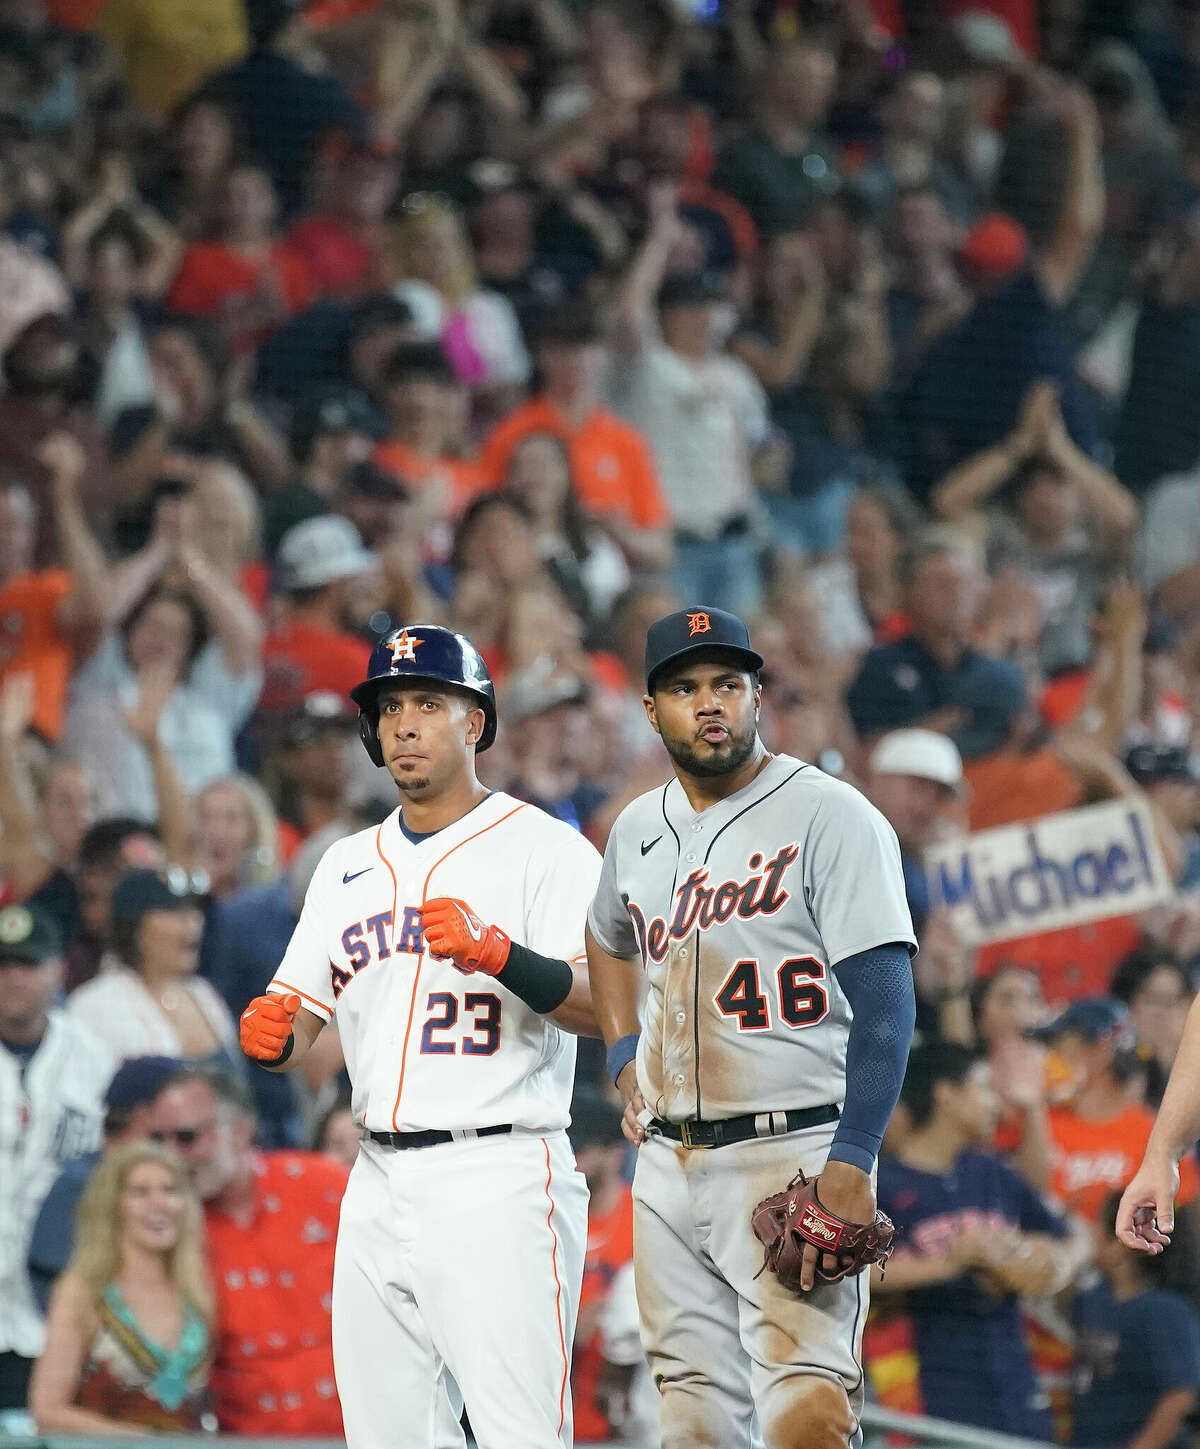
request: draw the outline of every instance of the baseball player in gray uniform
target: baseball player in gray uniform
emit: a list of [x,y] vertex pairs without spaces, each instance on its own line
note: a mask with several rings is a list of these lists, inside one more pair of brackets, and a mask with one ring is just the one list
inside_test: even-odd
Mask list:
[[758,735],[760,658],[741,620],[717,609],[694,606],[656,621],[647,634],[645,710],[673,762],[674,779],[632,802],[614,824],[587,925],[593,1002],[608,1045],[608,1067],[625,1104],[625,1135],[639,1147],[634,1183],[636,1284],[645,1346],[661,1396],[663,1449],[767,1444],[772,1449],[835,1449],[857,1440],[863,1385],[860,1349],[870,1279],[863,1270],[830,1282],[837,1260],[802,1243],[803,1279],[790,1288],[769,1270],[750,1224],[757,1204],[782,1189],[797,1170],[818,1180],[813,1241],[834,1244],[843,1228],[875,1222],[875,1158],[903,1078],[915,1016],[910,956],[915,950],[896,837],[887,821],[856,789],[795,758],[769,753]]

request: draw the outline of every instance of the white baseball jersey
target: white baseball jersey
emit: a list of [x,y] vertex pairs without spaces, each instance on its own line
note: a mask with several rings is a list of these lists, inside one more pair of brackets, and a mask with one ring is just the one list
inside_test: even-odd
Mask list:
[[851,955],[894,941],[916,947],[904,889],[898,842],[890,825],[857,789],[791,757],[780,754],[745,788],[697,814],[676,779],[638,798],[622,811],[609,838],[599,887],[588,916],[596,943],[615,957],[643,959],[648,989],[637,1061],[639,1087],[651,1111],[667,1120],[710,1118],[840,1103],[844,1100],[846,1042],[852,1013],[831,969]]
[[100,1041],[60,1010],[53,1010],[43,1040],[26,1064],[14,1053],[0,1046],[0,1350],[35,1358],[42,1350],[44,1335],[43,1320],[30,1287],[26,1267],[30,1239],[38,1211],[61,1166],[69,1159],[95,1150],[100,1144],[103,1113],[102,1100],[114,1070],[113,1058]]
[[483,921],[499,926],[511,939],[543,955],[575,962],[584,961],[583,926],[602,863],[596,850],[577,831],[534,807],[497,791],[452,825],[414,842],[402,831],[399,807],[381,824],[338,841],[321,857],[287,952],[267,990],[298,993],[310,1011],[337,1024],[353,1089],[352,1113],[369,1131],[471,1130],[506,1123],[540,1132],[566,1127],[574,1074],[575,1040],[484,973],[466,973],[428,953],[421,934],[421,905],[434,897],[462,898]]

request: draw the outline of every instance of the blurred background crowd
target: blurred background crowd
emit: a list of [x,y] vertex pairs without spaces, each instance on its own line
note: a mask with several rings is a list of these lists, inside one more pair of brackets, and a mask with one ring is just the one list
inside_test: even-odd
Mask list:
[[[739,610],[764,656],[764,738],[862,787],[897,828],[918,935],[919,1040],[880,1171],[880,1198],[905,1233],[866,1330],[868,1392],[883,1403],[1064,1443],[1160,1449],[1186,1443],[1200,1385],[1200,1266],[1185,1205],[1172,1251],[1143,1266],[1111,1241],[1112,1198],[1137,1166],[1200,969],[1200,12],[1194,0],[85,0],[0,0],[0,1402],[59,1432],[204,1426],[268,1436],[341,1432],[329,1345],[329,1287],[338,1198],[357,1145],[335,1031],[291,1078],[249,1071],[236,1049],[236,1016],[273,975],[322,850],[396,805],[359,744],[347,690],[363,677],[371,642],[399,621],[444,621],[481,647],[497,684],[502,729],[481,776],[603,840],[621,806],[667,774],[641,706],[645,626],[681,603]],[[923,857],[943,840],[1114,799],[1148,808],[1174,890],[1154,909],[972,947],[930,895]],[[629,1166],[597,1044],[582,1043],[573,1138],[594,1197],[576,1361],[577,1438],[654,1441],[630,1279]]]

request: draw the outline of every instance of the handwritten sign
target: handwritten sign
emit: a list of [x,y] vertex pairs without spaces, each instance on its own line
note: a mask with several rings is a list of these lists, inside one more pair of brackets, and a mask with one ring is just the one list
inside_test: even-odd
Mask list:
[[935,847],[926,858],[933,906],[946,906],[963,939],[971,946],[1017,938],[1118,915],[1135,914],[1170,897],[1174,889],[1158,846],[1149,809],[1144,801],[1120,800],[1051,815],[1029,823],[981,831]]

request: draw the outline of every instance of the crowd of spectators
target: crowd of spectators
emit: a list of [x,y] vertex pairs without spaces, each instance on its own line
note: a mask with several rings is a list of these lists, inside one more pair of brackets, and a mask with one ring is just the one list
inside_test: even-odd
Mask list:
[[[668,609],[693,602],[741,611],[763,656],[765,740],[861,786],[897,829],[917,935],[918,1043],[880,1171],[880,1199],[904,1230],[866,1333],[868,1385],[879,1401],[1060,1442],[1175,1449],[1200,1395],[1200,1273],[1185,1204],[1171,1253],[1140,1265],[1111,1240],[1112,1197],[1137,1165],[1200,969],[1200,9],[1183,0],[187,0],[0,0],[0,1413],[26,1408],[45,1431],[216,1426],[235,1434],[339,1433],[327,1311],[338,1200],[357,1146],[336,1032],[327,1030],[294,1078],[251,1071],[236,1049],[236,1017],[272,977],[323,849],[396,805],[359,743],[347,690],[362,678],[372,641],[404,620],[447,622],[479,646],[497,683],[501,729],[481,777],[584,830],[600,847],[621,806],[666,774],[641,706],[644,629]],[[971,948],[930,894],[923,858],[942,840],[1106,800],[1145,801],[1175,890],[1155,908]],[[597,1044],[581,1042],[575,1137],[594,1205],[576,1368],[580,1437],[652,1441],[653,1394],[640,1367],[630,1273],[628,1170]]]

